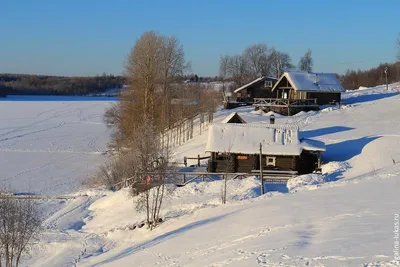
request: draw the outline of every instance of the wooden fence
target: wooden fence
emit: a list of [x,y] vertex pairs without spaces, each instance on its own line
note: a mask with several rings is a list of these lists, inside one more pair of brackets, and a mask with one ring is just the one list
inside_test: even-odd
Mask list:
[[[172,182],[178,186],[183,186],[191,182],[198,180],[204,181],[207,180],[212,181],[228,179],[240,179],[255,176],[260,176],[260,170],[254,170],[250,173],[220,173],[198,172],[168,172],[161,175],[171,178]],[[279,171],[263,170],[263,182],[274,183],[286,183],[288,180],[297,176],[297,172],[291,171]],[[119,190],[123,188],[128,187],[136,183],[140,183],[145,176],[157,176],[161,173],[136,173],[135,175],[113,185],[113,190]]]

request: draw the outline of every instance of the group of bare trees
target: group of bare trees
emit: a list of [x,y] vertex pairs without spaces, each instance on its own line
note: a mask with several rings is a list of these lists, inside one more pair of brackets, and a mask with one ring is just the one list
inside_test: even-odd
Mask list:
[[99,175],[109,185],[131,177],[135,177],[131,183],[132,193],[135,197],[137,209],[146,213],[146,221],[150,228],[155,226],[159,221],[160,212],[166,192],[165,185],[170,182],[171,156],[174,145],[193,136],[193,119],[201,113],[214,113],[216,106],[215,96],[217,92],[205,88],[200,84],[189,84],[179,83],[180,78],[191,66],[185,59],[183,47],[175,37],[164,36],[154,31],[146,32],[137,40],[128,57],[125,69],[125,74],[129,89],[121,97],[119,101],[106,112],[104,120],[114,130],[111,143],[114,153],[112,160],[101,168]]
[[[249,45],[240,55],[224,55],[220,57],[220,63],[219,74],[223,84],[223,91],[225,91],[225,81],[232,80],[236,86],[241,86],[252,80],[265,75],[276,77],[280,77],[282,73],[295,68],[296,67],[292,64],[292,60],[288,53],[279,51],[272,47],[268,47],[266,44],[260,43],[259,44]],[[313,62],[311,55],[311,50],[308,50],[304,56],[301,59],[299,63],[299,70],[306,71],[312,71]]]
[[40,232],[42,223],[40,211],[37,205],[33,200],[25,199],[16,199],[9,195],[5,195],[0,192],[0,266],[10,267],[19,266],[21,258],[24,254],[29,252],[38,236]]
[[274,48],[261,43],[249,46],[239,55],[232,55],[234,56],[226,55],[220,57],[220,76],[223,82],[228,78],[234,81],[237,86],[240,86],[251,80],[264,75],[279,76],[283,72],[292,68],[293,68],[292,61],[290,57],[287,53],[278,51]]

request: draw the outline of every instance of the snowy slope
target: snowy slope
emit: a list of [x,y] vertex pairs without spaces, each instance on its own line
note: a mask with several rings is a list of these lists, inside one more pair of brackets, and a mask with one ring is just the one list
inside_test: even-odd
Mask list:
[[19,193],[31,193],[45,195],[57,195],[70,193],[78,190],[87,176],[93,173],[101,162],[109,139],[109,131],[101,120],[105,110],[110,104],[110,98],[31,96],[10,96],[0,101],[0,187],[11,188]]
[[[276,116],[276,123],[296,123],[300,128],[302,136],[324,141],[327,145],[327,151],[324,155],[323,175],[320,180],[307,176],[290,183],[290,191],[283,185],[267,185],[267,194],[260,196],[259,180],[252,178],[228,181],[228,204],[222,206],[220,199],[222,181],[193,183],[175,190],[166,203],[162,214],[166,221],[153,231],[142,228],[130,229],[144,218],[143,214],[135,212],[132,199],[126,190],[115,192],[96,190],[77,192],[76,199],[65,201],[46,201],[42,203],[48,215],[45,232],[35,255],[25,259],[25,265],[32,266],[241,266],[395,266],[393,250],[394,213],[399,213],[400,161],[400,120],[398,116],[400,99],[400,84],[393,84],[387,93],[384,86],[345,93],[343,98],[346,103],[341,109],[328,107],[318,112],[302,113],[292,117]],[[208,135],[204,132],[178,148],[175,155],[177,159],[186,156],[203,155]],[[269,117],[253,112],[249,106],[235,110],[248,122],[268,123]],[[214,121],[221,121],[233,111],[217,111]]]

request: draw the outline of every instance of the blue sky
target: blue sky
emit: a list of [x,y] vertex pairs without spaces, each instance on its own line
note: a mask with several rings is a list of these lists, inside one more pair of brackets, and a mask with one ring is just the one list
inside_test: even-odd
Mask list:
[[184,46],[187,60],[192,61],[192,72],[202,76],[217,75],[220,55],[240,53],[247,45],[262,42],[288,53],[296,64],[308,48],[312,49],[315,71],[343,73],[347,68],[359,68],[364,69],[376,66],[380,62],[394,62],[396,53],[395,40],[400,29],[399,15],[400,7],[400,0],[328,0],[258,1],[248,0],[180,1],[176,0],[144,1],[36,0],[1,0],[0,72],[63,75],[94,75],[104,73],[121,74],[126,57],[136,40],[144,31],[155,30],[165,35],[175,35]]

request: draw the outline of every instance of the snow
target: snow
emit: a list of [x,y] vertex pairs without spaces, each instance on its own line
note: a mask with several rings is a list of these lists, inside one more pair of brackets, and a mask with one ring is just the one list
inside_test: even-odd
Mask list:
[[[400,122],[398,116],[398,104],[400,100],[400,84],[392,84],[387,92],[384,86],[343,93],[342,98],[345,104],[339,109],[329,109],[323,112],[305,112],[289,117],[284,116],[276,117],[276,124],[295,124],[301,128],[300,137],[325,142],[327,151],[323,154],[322,175],[305,175],[291,180],[287,186],[280,184],[267,184],[265,195],[260,196],[260,184],[257,178],[227,180],[228,204],[221,204],[220,193],[225,181],[205,182],[195,182],[175,190],[166,201],[162,214],[166,220],[154,230],[131,227],[144,220],[144,214],[136,212],[128,190],[113,192],[102,190],[81,190],[73,194],[77,198],[63,201],[44,200],[41,204],[46,214],[45,231],[37,248],[31,256],[24,258],[23,266],[245,266],[399,266],[394,257],[394,214],[399,214],[400,160]],[[105,102],[6,102],[0,102],[0,135],[13,130],[22,130],[32,134],[0,142],[3,147],[6,143],[9,150],[32,147],[43,152],[21,153],[20,157],[9,158],[11,152],[0,150],[2,176],[13,177],[18,191],[25,191],[28,176],[43,184],[34,184],[37,191],[58,183],[46,172],[54,172],[54,177],[64,165],[39,168],[23,178],[18,174],[29,164],[39,166],[54,157],[55,153],[45,152],[53,141],[48,133],[56,130],[41,131],[64,121],[67,125],[73,121],[81,121],[73,126],[63,128],[63,136],[56,143],[60,149],[65,138],[65,145],[76,151],[92,152],[84,139],[83,133],[100,136],[95,147],[102,152],[109,134],[98,116],[89,119],[91,115],[99,115],[109,103]],[[178,147],[175,157],[191,156],[204,153],[208,137],[205,129],[195,133],[195,138]],[[251,106],[234,109],[247,123],[268,124],[269,117],[251,113]],[[86,168],[80,168],[83,176],[101,157],[97,154],[95,159],[83,157],[75,159],[86,162]],[[233,111],[220,110],[214,115],[215,123],[219,123]],[[68,193],[74,190],[69,184],[76,184],[74,176],[58,192]],[[80,108],[87,121],[96,122],[90,127],[77,116]],[[64,170],[78,163],[71,159]],[[7,135],[11,137],[24,134],[15,132]],[[35,158],[26,158],[25,154],[34,154]]]
[[[306,72],[290,71],[284,73],[274,87],[273,90],[277,87],[280,81],[285,77],[286,77],[292,86],[296,91],[317,92],[332,92],[339,93],[345,91],[336,76],[332,73],[320,73]],[[317,83],[314,82],[317,81]]]
[[209,128],[207,144],[205,148],[206,152],[227,152],[241,154],[260,154],[260,142],[262,145],[262,153],[268,155],[300,155],[304,149],[311,151],[325,151],[325,145],[321,142],[305,139],[300,141],[298,137],[299,133],[299,128],[295,125],[260,124],[229,124],[213,123]]
[[19,192],[28,192],[43,195],[56,195],[72,193],[80,189],[87,176],[92,175],[97,169],[102,160],[107,149],[106,144],[109,139],[110,132],[102,121],[103,112],[110,104],[110,98],[53,96],[10,96],[0,101],[0,188],[11,188]]

